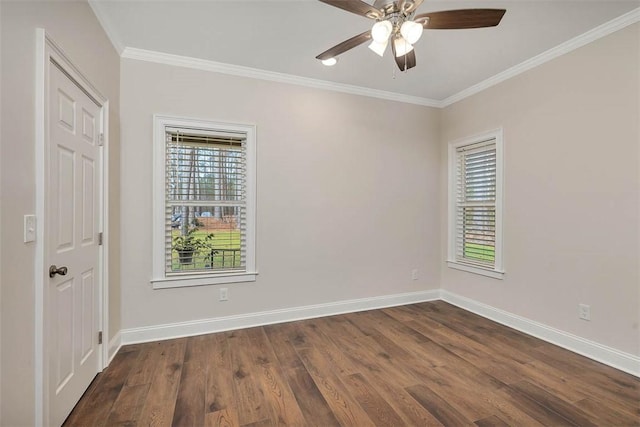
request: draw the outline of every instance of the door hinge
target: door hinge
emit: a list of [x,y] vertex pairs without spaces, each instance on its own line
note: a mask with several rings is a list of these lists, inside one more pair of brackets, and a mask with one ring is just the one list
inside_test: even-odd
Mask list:
[[103,232],[99,232],[98,235],[98,245],[103,245]]
[[100,331],[98,333],[98,344],[102,344],[103,342],[103,333],[104,332]]
[[101,133],[99,135],[98,145],[101,146],[105,145],[104,144],[104,135],[105,134]]

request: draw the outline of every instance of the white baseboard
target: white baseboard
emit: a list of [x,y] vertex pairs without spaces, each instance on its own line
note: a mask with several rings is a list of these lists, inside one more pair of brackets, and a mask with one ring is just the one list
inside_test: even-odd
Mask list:
[[335,302],[253,313],[223,317],[129,329],[121,330],[121,339],[122,345],[160,340],[218,332],[320,317],[395,306],[436,300],[440,299],[440,289],[431,290]]
[[266,325],[381,308],[437,300],[442,300],[484,317],[605,364],[640,378],[640,357],[636,356],[560,330],[450,292],[445,290],[437,289],[417,292],[343,301],[238,315],[137,328],[125,329],[119,332],[109,343],[109,362],[122,345],[191,336]]
[[455,294],[445,290],[441,290],[441,299],[449,303],[499,323],[554,344],[576,353],[605,364],[638,377],[640,377],[640,357],[636,356],[554,328],[464,297]]
[[111,362],[118,351],[122,345],[121,334],[120,330],[109,342],[108,347],[108,360],[106,366],[108,366]]

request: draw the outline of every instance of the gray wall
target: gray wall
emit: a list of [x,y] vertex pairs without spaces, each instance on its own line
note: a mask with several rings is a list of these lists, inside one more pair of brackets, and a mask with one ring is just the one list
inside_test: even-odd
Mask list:
[[[287,85],[129,59],[123,59],[121,71],[122,127],[121,212],[123,245],[121,255],[123,329],[186,321],[439,288],[439,114],[437,109]],[[258,180],[257,223],[257,263],[259,274],[256,282],[229,285],[229,302],[218,302],[218,286],[151,290],[152,240],[152,115],[156,113],[257,125]],[[411,269],[419,269],[420,279],[411,281]]]
[[[34,245],[22,243],[22,215],[35,212],[34,115],[35,28],[44,28],[110,101],[110,202],[110,333],[125,329],[335,301],[441,288],[632,354],[640,355],[640,269],[640,180],[639,119],[640,115],[639,24],[625,29],[442,110],[131,60],[120,60],[86,2],[0,2],[1,91],[0,118],[0,267],[0,425],[33,425],[34,405]],[[216,286],[160,290],[151,290],[151,188],[152,116],[154,112],[258,125],[258,280],[254,283],[229,285],[230,301],[219,304]],[[490,279],[446,268],[446,146],[449,141],[499,127],[504,126],[506,163],[505,232],[505,280]],[[592,322],[577,320],[577,303],[592,305]],[[417,267],[421,276],[412,282],[410,272]]]
[[[32,425],[34,420],[34,268],[35,244],[23,244],[22,226],[24,214],[35,214],[35,68],[36,28],[43,28],[110,101],[110,140],[112,202],[111,219],[112,259],[118,260],[119,232],[117,218],[119,210],[118,150],[119,144],[119,57],[87,4],[83,2],[43,2],[27,1],[15,2],[2,0],[1,5],[1,80],[2,94],[0,115],[2,123],[0,145],[2,156],[0,160],[0,197],[2,204],[1,230],[0,317],[2,343],[0,371],[1,379],[1,411],[0,426]],[[117,261],[110,266],[110,290],[112,301],[110,316],[111,332],[120,330],[119,274]]]
[[[640,355],[640,211],[640,132],[640,24],[635,24],[446,108],[443,113],[442,176],[446,176],[446,148],[449,141],[476,134],[502,126],[504,130],[505,152],[504,248],[506,276],[502,281],[450,269],[443,262],[441,288],[472,299],[634,355]],[[446,185],[442,184],[442,257],[446,260]],[[578,318],[578,303],[590,304],[592,321],[588,322]]]

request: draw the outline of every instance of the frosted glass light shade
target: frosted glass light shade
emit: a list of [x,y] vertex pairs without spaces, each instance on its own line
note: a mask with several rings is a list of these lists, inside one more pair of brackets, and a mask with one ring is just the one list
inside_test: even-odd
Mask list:
[[368,48],[370,49],[378,55],[382,57],[383,56],[385,51],[388,44],[388,39],[381,42],[373,41],[369,44]]
[[398,37],[396,38],[395,38],[393,42],[394,42],[395,53],[396,57],[400,57],[405,55],[412,50],[413,50],[413,46],[406,40],[402,37]]
[[402,24],[400,29],[400,33],[405,40],[411,44],[415,44],[420,38],[422,34],[423,30],[423,26],[420,24],[413,21],[407,21]]
[[323,65],[328,66],[332,66],[336,64],[337,62],[337,58],[333,57],[321,61]]
[[373,25],[371,32],[371,35],[374,41],[381,43],[388,40],[391,33],[393,29],[391,22],[384,20],[386,21],[380,21]]

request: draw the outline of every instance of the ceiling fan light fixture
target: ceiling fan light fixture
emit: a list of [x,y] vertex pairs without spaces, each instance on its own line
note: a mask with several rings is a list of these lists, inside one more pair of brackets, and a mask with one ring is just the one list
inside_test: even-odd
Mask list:
[[333,57],[323,60],[321,60],[321,63],[326,66],[332,66],[336,64],[337,62],[337,58]]
[[382,57],[383,56],[388,44],[388,39],[382,42],[378,42],[374,40],[369,44],[368,48],[378,55]]
[[407,42],[411,44],[415,44],[420,38],[423,32],[423,25],[413,21],[405,21],[400,28],[400,32],[402,36]]
[[395,50],[395,56],[397,57],[401,57],[413,50],[413,45],[411,44],[401,36],[398,36],[400,37],[396,37],[393,41]]
[[335,57],[349,50],[366,43],[370,43],[369,49],[383,57],[387,44],[391,43],[393,54],[396,64],[401,71],[405,71],[416,66],[416,56],[414,50],[414,45],[421,37],[424,28],[442,30],[481,28],[495,27],[499,25],[507,9],[457,9],[425,13],[416,15],[416,10],[425,0],[319,0],[322,2],[343,10],[372,19],[376,21],[369,29],[338,44],[315,57],[319,59],[333,58],[322,62],[327,65],[335,65]]
[[379,21],[374,24],[371,31],[371,36],[375,42],[382,43],[388,40],[392,32],[393,28],[392,23],[387,20]]

